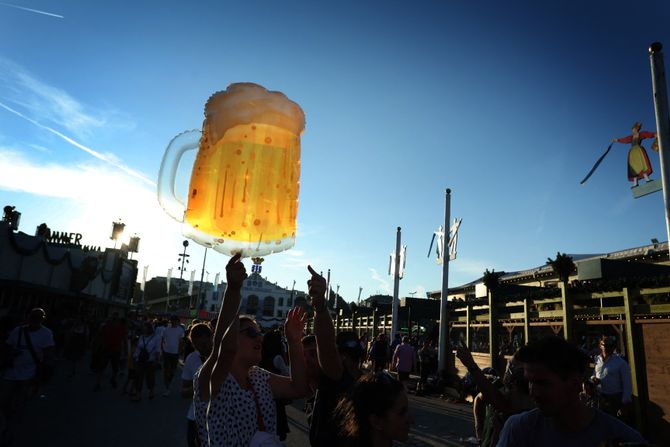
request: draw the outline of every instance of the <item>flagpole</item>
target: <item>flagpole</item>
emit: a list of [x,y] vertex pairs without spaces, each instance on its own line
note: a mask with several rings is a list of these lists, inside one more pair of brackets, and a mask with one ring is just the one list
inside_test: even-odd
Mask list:
[[171,267],[168,271],[167,279],[166,284],[167,292],[166,309],[166,313],[168,312],[170,300],[170,284],[172,273],[172,269]]
[[661,173],[661,178],[665,210],[666,232],[668,242],[670,245],[670,186],[668,182],[670,174],[670,159],[667,159],[667,148],[670,147],[670,115],[668,109],[667,85],[664,66],[664,62],[661,42],[656,42],[651,44],[649,50],[651,67],[653,95],[658,139]]
[[[327,274],[327,283],[326,302],[326,307],[328,304],[328,302],[330,298],[331,276],[331,271],[332,270],[328,269]],[[337,301],[335,300],[334,308],[337,309]]]
[[141,302],[140,303],[143,310],[145,306],[145,295],[146,279],[148,272],[148,265],[143,266],[143,279],[141,285],[141,290],[142,294],[141,298]]
[[205,247],[203,262],[202,269],[201,278],[199,288],[198,295],[200,302],[199,309],[204,309],[205,304],[205,300],[204,296],[201,296],[202,292],[202,288],[205,270],[207,251],[208,247]]
[[450,254],[448,250],[450,233],[449,230],[451,190],[447,188],[445,200],[445,218],[443,244],[443,259],[442,284],[440,306],[440,315],[438,351],[438,370],[443,372],[446,368],[447,354],[449,351],[449,347],[447,339],[448,331],[448,316],[449,312],[448,305],[448,283],[449,261]]
[[399,293],[400,267],[401,234],[401,227],[397,227],[396,246],[394,264],[394,287],[392,307],[392,325],[390,339],[393,340],[398,331],[398,315]]

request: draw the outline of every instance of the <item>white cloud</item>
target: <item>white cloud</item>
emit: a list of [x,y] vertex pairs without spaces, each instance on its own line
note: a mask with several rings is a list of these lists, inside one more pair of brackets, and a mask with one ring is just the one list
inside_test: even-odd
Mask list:
[[48,126],[46,126],[26,116],[20,112],[0,102],[0,108],[3,108],[7,111],[14,114],[39,127],[57,136],[73,146],[89,154],[98,159],[118,168],[127,174],[141,180],[150,185],[155,186],[155,182],[145,176],[141,173],[121,163],[120,159],[113,154],[109,153],[104,154],[94,150],[78,142],[56,130]]
[[111,125],[106,115],[112,115],[112,111],[94,111],[82,104],[65,91],[39,80],[23,67],[7,59],[0,57],[0,97],[24,109],[31,118],[50,123],[74,133],[80,137],[97,128]]
[[381,287],[381,290],[387,294],[391,294],[391,291],[389,281],[380,276],[376,269],[375,269],[371,267],[368,268],[371,274],[371,279],[377,282],[380,287]]
[[40,152],[45,153],[50,153],[53,152],[49,149],[43,146],[35,144],[28,144],[28,146]]
[[17,5],[10,4],[2,2],[0,5],[25,11],[30,12],[36,13],[42,15],[50,16],[51,17],[63,19],[65,17],[64,16],[57,14],[44,11],[25,7]]
[[[141,266],[145,263],[153,264],[149,271],[157,275],[173,264],[171,259],[176,258],[176,248],[181,245],[180,225],[168,217],[159,206],[155,190],[120,172],[111,170],[98,161],[71,166],[56,163],[36,164],[17,151],[0,146],[0,190],[28,193],[33,195],[50,197],[75,211],[65,224],[68,228],[55,228],[59,230],[77,229],[85,233],[86,245],[108,245],[111,221],[122,218],[129,235],[136,233],[141,237],[140,252],[137,258]],[[49,216],[41,216],[49,223]]]

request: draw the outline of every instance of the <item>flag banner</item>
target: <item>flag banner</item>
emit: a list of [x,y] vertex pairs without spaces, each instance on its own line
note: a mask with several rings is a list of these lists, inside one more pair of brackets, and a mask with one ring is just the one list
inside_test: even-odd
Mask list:
[[143,276],[140,288],[143,293],[145,290],[146,279],[148,274],[148,265],[145,265],[143,269]]
[[215,290],[219,288],[218,287],[220,279],[220,273],[217,272],[216,277],[215,275],[214,288]]
[[448,247],[449,245],[449,260],[455,260],[457,256],[458,232],[463,218],[456,219],[455,217],[453,223],[450,229],[450,237]]
[[168,297],[170,293],[170,285],[172,274],[172,268],[169,268],[167,274],[166,283],[167,293]]
[[444,264],[445,248],[449,256],[448,260],[455,260],[457,255],[458,232],[463,218],[454,219],[449,231],[449,238],[447,242],[447,247],[445,247],[445,234],[442,225],[433,234],[429,248],[428,257],[430,257],[434,243],[436,248],[436,261],[438,265]]
[[441,225],[433,234],[428,252],[428,258],[430,256],[433,246],[437,238],[436,250],[437,264],[442,264],[443,260],[444,235],[443,228]]
[[188,293],[189,296],[192,295],[193,291],[193,287],[196,271],[192,269],[189,282]]
[[[400,266],[399,269],[399,278],[402,279],[404,275],[405,263],[406,265],[405,258],[406,250],[407,246],[405,245],[401,247],[399,261]],[[391,253],[389,260],[389,276],[395,276],[395,253]]]

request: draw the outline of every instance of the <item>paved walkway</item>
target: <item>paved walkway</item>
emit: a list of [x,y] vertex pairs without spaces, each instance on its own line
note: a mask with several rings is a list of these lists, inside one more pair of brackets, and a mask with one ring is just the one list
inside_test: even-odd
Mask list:
[[[154,447],[185,447],[186,413],[189,403],[179,396],[180,380],[173,380],[170,397],[160,397],[163,387],[161,371],[157,373],[157,396],[152,401],[145,397],[140,403],[132,403],[105,380],[101,391],[93,392],[95,377],[89,374],[87,364],[81,363],[79,374],[73,379],[67,379],[61,365],[54,379],[44,390],[45,397],[32,399],[17,426],[16,446],[23,447]],[[472,435],[472,418],[470,404],[450,404],[434,397],[420,397],[410,396],[410,409],[415,419],[410,439],[405,445],[420,446],[455,446],[464,445],[461,440]],[[302,401],[297,401],[287,408],[291,431],[286,442],[287,447],[309,446],[306,419],[302,410]]]

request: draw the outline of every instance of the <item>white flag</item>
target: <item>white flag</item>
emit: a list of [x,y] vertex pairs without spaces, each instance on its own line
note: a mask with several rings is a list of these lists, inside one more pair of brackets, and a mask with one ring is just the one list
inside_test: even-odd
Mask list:
[[192,270],[190,277],[188,290],[188,294],[189,296],[192,295],[193,291],[193,285],[196,271],[194,270]]
[[143,269],[143,276],[142,281],[140,287],[142,292],[146,291],[145,290],[145,286],[146,280],[148,273],[148,265],[145,265]]
[[172,268],[169,268],[167,274],[166,284],[167,288],[167,294],[169,297],[170,289],[170,283],[172,275]]
[[[399,271],[399,278],[402,279],[404,275],[404,271],[406,264],[406,253],[407,245],[401,246],[399,264],[400,264]],[[394,277],[395,273],[395,253],[391,253],[389,263],[389,275]]]
[[217,273],[215,277],[214,286],[215,291],[218,287],[219,282],[220,278],[220,273]]
[[457,255],[458,232],[460,225],[462,221],[462,218],[458,219],[454,218],[453,224],[450,229],[449,250],[449,254],[450,260],[455,260]]

